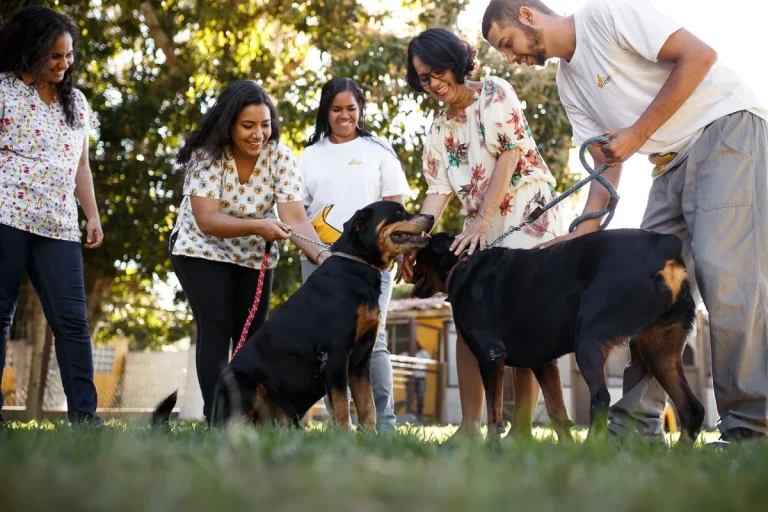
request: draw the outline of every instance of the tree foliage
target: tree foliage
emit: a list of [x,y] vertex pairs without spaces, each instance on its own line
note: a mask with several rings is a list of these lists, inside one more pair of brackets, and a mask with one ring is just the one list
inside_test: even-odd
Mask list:
[[[183,175],[174,163],[174,152],[227,82],[250,78],[262,84],[276,102],[284,128],[283,140],[299,154],[314,123],[320,88],[329,77],[341,75],[356,79],[366,91],[370,107],[367,121],[372,131],[391,141],[402,162],[413,190],[418,192],[407,207],[418,210],[426,188],[421,173],[421,141],[438,104],[425,95],[412,92],[405,83],[405,50],[410,36],[429,26],[453,27],[467,0],[416,0],[403,7],[416,14],[404,34],[388,31],[388,13],[373,15],[356,0],[131,0],[79,0],[37,1],[13,0],[0,5],[0,17],[4,18],[23,5],[44,3],[72,16],[83,34],[79,57],[79,84],[100,121],[91,145],[91,164],[106,238],[102,249],[83,253],[90,281],[116,280],[105,305],[113,304],[94,321],[115,322],[111,332],[127,328],[115,314],[128,291],[125,279],[130,268],[134,295],[154,279],[164,280],[169,272],[168,243],[179,203]],[[571,132],[556,92],[554,64],[541,71],[509,67],[484,42],[481,47],[482,72],[507,78],[527,105],[526,113],[542,154],[562,187],[571,183],[567,163]],[[272,300],[277,306],[301,284],[298,254],[291,244],[283,243]],[[442,229],[459,230],[458,201],[453,201],[443,218]]]

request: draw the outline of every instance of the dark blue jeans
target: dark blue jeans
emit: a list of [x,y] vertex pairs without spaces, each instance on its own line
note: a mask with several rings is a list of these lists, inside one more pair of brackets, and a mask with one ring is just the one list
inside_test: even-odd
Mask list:
[[[40,299],[44,313],[55,338],[55,349],[65,394],[67,399],[69,420],[74,423],[94,419],[97,405],[97,394],[93,379],[94,374],[91,342],[87,319],[81,244],[77,242],[58,240],[40,236],[0,224],[0,381],[5,361],[7,340],[15,311],[23,275],[25,270]],[[0,390],[0,411],[3,404],[3,396]]]
[[[260,271],[236,264],[208,260],[201,258],[171,254],[170,261],[194,315],[197,327],[196,356],[196,368],[204,405],[203,414],[209,422],[215,386],[222,371],[229,361],[230,349],[237,345],[246,320],[253,303]],[[252,337],[268,318],[274,269],[266,270],[260,303],[249,329],[248,337]],[[177,236],[175,232],[171,238],[171,251]]]

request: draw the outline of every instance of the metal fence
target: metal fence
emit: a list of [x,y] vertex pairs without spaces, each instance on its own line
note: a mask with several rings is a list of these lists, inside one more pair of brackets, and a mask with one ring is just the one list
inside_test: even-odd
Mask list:
[[[98,395],[98,414],[104,417],[142,415],[151,412],[159,401],[173,391],[179,389],[178,413],[182,410],[188,385],[189,352],[185,351],[173,352],[128,352],[127,341],[106,347],[93,347],[94,379]],[[47,343],[39,382],[30,381],[32,354],[33,347],[22,340],[8,342],[2,382],[4,397],[3,415],[8,419],[26,420],[36,418],[66,416],[67,404],[53,342]],[[31,388],[36,396],[30,396]],[[193,392],[200,392],[192,387]]]

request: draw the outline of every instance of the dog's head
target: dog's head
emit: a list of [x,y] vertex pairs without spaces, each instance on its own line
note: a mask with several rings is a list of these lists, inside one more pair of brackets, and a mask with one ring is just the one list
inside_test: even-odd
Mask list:
[[363,259],[377,268],[386,269],[391,267],[396,257],[408,251],[425,247],[429,240],[428,234],[434,223],[433,215],[409,214],[402,205],[393,201],[378,201],[359,210],[346,222],[341,236],[333,245],[331,250],[346,253]]
[[418,298],[428,298],[438,293],[446,293],[446,281],[451,270],[456,264],[459,258],[451,251],[450,247],[456,237],[445,233],[439,233],[432,236],[427,246],[418,251],[413,271],[413,287],[412,296]]

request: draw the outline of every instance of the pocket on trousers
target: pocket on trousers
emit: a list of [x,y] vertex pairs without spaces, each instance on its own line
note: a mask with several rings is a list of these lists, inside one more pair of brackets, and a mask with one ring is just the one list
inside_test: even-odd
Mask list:
[[[745,139],[733,130],[723,130],[726,118],[721,118],[711,127],[717,134],[716,147],[710,150],[705,161],[696,163],[699,167],[696,172],[696,187],[697,203],[699,207],[706,211],[732,207],[750,206],[753,200],[754,174],[754,161],[750,154],[746,152]],[[737,127],[738,131],[746,132],[745,123],[739,123]]]

